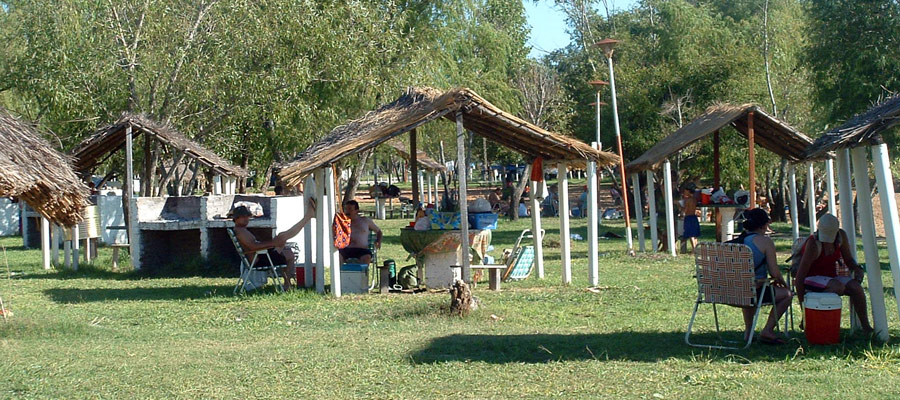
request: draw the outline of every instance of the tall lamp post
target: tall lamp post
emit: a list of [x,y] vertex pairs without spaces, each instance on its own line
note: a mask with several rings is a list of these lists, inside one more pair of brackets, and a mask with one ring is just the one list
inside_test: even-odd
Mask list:
[[599,80],[593,80],[588,82],[594,89],[596,93],[596,102],[589,104],[595,106],[596,126],[595,135],[596,133],[596,141],[601,149],[602,148],[602,144],[600,136],[601,128],[600,108],[606,104],[601,101],[601,91],[603,87],[609,85],[609,83],[605,81]]
[[612,57],[614,49],[620,41],[608,38],[595,43],[604,53],[608,61],[614,124],[620,161],[621,196],[623,201],[626,224],[626,235],[628,252],[632,254],[634,253],[628,202],[627,186],[625,172],[624,155],[623,151],[617,107],[617,101],[613,63]]

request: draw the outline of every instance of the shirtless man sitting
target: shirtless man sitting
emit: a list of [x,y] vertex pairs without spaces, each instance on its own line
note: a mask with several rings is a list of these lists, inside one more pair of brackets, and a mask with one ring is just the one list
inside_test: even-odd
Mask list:
[[299,234],[300,230],[309,223],[310,219],[315,215],[315,203],[310,201],[304,216],[299,222],[286,231],[279,234],[270,240],[259,241],[247,228],[252,214],[246,206],[240,206],[233,209],[230,213],[235,225],[234,230],[235,235],[243,250],[248,260],[252,260],[255,252],[259,250],[268,250],[268,257],[257,257],[255,266],[268,266],[270,257],[274,265],[287,265],[283,270],[284,283],[283,287],[285,291],[291,290],[291,278],[295,277],[294,255],[290,248],[285,247],[287,240]]
[[343,211],[351,220],[350,244],[345,248],[339,250],[342,260],[356,259],[363,264],[367,264],[371,262],[372,258],[372,253],[369,249],[368,244],[370,231],[376,232],[376,240],[375,244],[376,248],[380,249],[383,234],[380,228],[370,219],[359,214],[359,205],[357,201],[353,200],[344,201],[343,207]]

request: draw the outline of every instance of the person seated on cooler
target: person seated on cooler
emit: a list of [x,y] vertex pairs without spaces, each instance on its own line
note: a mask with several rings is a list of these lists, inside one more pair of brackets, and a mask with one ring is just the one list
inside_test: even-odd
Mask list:
[[[806,291],[821,292],[828,292],[849,297],[859,319],[863,332],[869,332],[873,330],[867,316],[865,293],[861,285],[863,271],[856,261],[852,249],[856,245],[849,243],[846,232],[840,229],[838,219],[833,214],[825,214],[818,221],[816,233],[807,238],[802,248],[802,255],[796,273],[796,289],[799,300],[802,302]],[[837,268],[839,264],[847,265],[855,277],[837,276]]]
[[346,248],[339,250],[343,263],[351,259],[355,259],[364,264],[370,263],[372,259],[372,253],[369,249],[369,237],[370,231],[376,232],[376,238],[375,247],[380,248],[383,234],[380,228],[369,218],[359,214],[359,205],[357,201],[353,200],[344,201],[343,208],[343,213],[351,219],[350,234],[350,242]]
[[286,231],[276,235],[273,239],[260,241],[247,228],[253,213],[245,206],[239,206],[232,209],[229,213],[235,225],[234,232],[237,239],[248,260],[252,260],[256,251],[261,250],[267,250],[268,257],[260,256],[256,258],[255,267],[270,266],[270,261],[276,265],[285,265],[283,272],[284,282],[283,286],[284,290],[291,290],[291,278],[295,278],[295,256],[289,247],[285,247],[287,240],[298,235],[301,229],[308,224],[310,220],[315,214],[315,202],[309,201],[304,217],[299,222]]
[[[764,210],[757,208],[744,212],[743,232],[735,241],[749,247],[753,255],[753,259],[757,291],[760,301],[775,304],[770,313],[765,325],[759,335],[759,342],[766,344],[781,344],[785,343],[781,338],[777,337],[774,329],[778,321],[790,305],[793,294],[788,290],[777,263],[775,246],[773,242],[766,234],[770,221],[769,216]],[[742,307],[745,326],[745,337],[749,337],[755,311],[754,307]],[[774,301],[772,297],[772,291],[767,289],[761,294],[762,286],[769,277],[774,291]]]

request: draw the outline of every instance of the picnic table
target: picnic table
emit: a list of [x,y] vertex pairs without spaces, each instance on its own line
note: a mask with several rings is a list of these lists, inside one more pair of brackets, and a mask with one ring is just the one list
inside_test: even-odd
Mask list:
[[[460,230],[433,230],[419,231],[409,228],[402,228],[400,234],[401,246],[415,259],[418,270],[418,275],[420,282],[424,281],[428,288],[448,288],[458,276],[451,270],[450,266],[459,264]],[[469,229],[469,247],[474,253],[475,259],[473,263],[480,264],[490,245],[492,237],[491,230],[481,230]]]

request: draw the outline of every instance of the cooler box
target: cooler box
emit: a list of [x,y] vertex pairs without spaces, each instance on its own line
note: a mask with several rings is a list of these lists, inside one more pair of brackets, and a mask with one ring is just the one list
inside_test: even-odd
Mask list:
[[470,228],[475,229],[497,229],[498,216],[499,215],[491,212],[485,213],[469,213],[468,217]]
[[368,292],[368,277],[367,272],[368,268],[368,264],[354,264],[348,263],[340,266],[341,292],[344,294],[359,294]]
[[837,344],[839,340],[842,302],[840,296],[833,293],[806,292],[804,300],[805,320],[805,333],[807,340],[810,344],[817,344],[824,345]]
[[304,266],[296,266],[296,275],[297,283],[298,287],[309,287],[306,285],[312,286],[315,284],[316,276],[316,267],[314,266],[310,267],[312,271],[311,275],[312,277],[311,281],[307,283],[305,277],[305,269],[308,267]]

